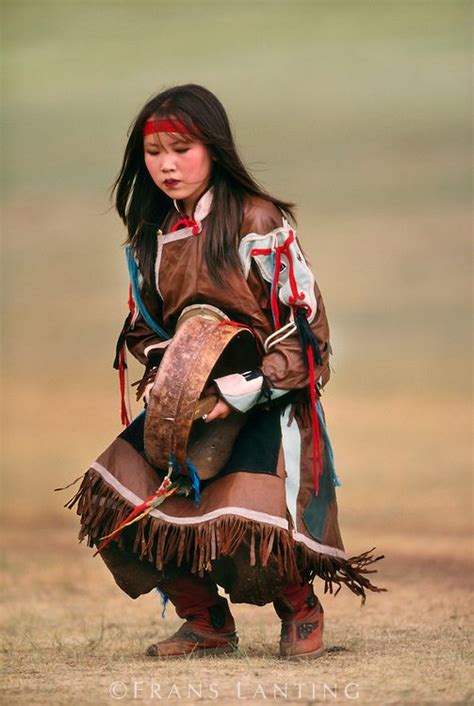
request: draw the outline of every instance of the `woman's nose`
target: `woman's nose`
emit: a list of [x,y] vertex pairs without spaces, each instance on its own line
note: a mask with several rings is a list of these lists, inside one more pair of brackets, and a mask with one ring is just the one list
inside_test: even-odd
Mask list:
[[174,160],[172,156],[173,155],[165,155],[163,158],[162,162],[161,169],[163,172],[173,171],[175,169]]

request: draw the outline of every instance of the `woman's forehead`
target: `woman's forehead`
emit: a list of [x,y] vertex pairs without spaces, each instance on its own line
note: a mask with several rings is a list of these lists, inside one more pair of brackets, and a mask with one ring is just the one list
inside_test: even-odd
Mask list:
[[144,136],[144,146],[161,146],[170,147],[176,144],[183,143],[188,143],[196,140],[193,135],[169,132],[156,132]]

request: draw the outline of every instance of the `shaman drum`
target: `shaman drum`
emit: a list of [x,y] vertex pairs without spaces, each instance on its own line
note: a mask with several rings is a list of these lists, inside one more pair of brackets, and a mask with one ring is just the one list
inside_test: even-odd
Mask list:
[[171,459],[176,459],[181,468],[183,474],[187,474],[186,461],[190,460],[196,468],[201,479],[211,478],[221,470],[230,456],[234,442],[247,417],[239,412],[233,412],[226,418],[207,423],[202,420],[202,415],[211,409],[217,400],[216,395],[202,396],[214,378],[233,373],[241,373],[257,367],[261,361],[254,334],[247,328],[235,325],[219,310],[212,306],[197,305],[185,308],[178,322],[176,332],[165,352],[150,393],[145,419],[144,442],[146,456],[153,465],[161,470],[166,470]]

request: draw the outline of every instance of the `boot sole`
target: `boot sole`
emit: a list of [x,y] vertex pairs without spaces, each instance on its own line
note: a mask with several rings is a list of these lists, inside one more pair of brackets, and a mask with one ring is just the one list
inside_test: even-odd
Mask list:
[[321,647],[320,649],[310,652],[298,654],[291,655],[280,655],[281,659],[288,661],[297,661],[309,659],[317,659],[325,653],[325,648]]
[[187,659],[192,658],[192,659],[210,656],[214,656],[224,654],[233,653],[238,650],[238,645],[225,645],[220,647],[195,649],[189,652],[185,652],[173,654],[161,655],[160,654],[154,655],[145,655],[153,659]]

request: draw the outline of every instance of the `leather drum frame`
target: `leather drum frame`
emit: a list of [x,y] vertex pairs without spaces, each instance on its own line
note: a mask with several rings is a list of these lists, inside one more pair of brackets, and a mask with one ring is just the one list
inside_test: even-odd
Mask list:
[[145,419],[144,439],[145,453],[149,461],[160,470],[167,470],[170,456],[175,456],[183,473],[187,473],[186,460],[190,459],[198,469],[199,476],[203,479],[214,477],[228,460],[236,437],[247,417],[239,412],[232,412],[228,417],[207,423],[199,419],[195,421],[197,405],[205,388],[213,378],[232,373],[240,373],[257,367],[261,361],[254,334],[250,330],[222,321],[213,320],[202,315],[197,310],[196,315],[183,321],[179,326],[161,361],[149,398]]

